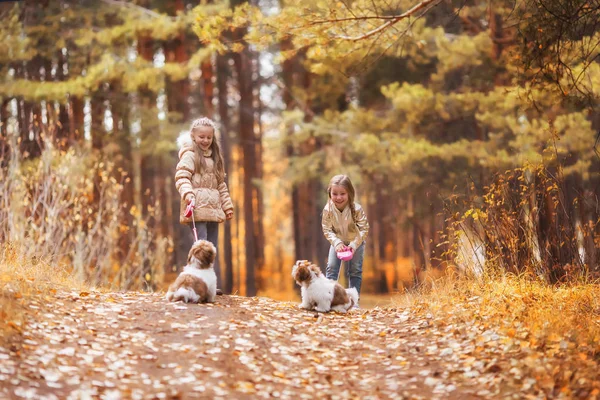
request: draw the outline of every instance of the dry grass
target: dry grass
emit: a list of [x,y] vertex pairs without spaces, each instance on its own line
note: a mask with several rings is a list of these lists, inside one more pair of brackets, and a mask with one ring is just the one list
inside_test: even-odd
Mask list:
[[440,280],[433,283],[431,288],[417,293],[405,294],[394,299],[395,305],[408,306],[419,311],[430,313],[436,318],[444,319],[450,323],[482,323],[500,330],[510,337],[518,333],[528,333],[533,344],[542,344],[548,339],[565,338],[582,345],[589,345],[599,350],[600,340],[600,284],[587,282],[565,284],[558,286],[553,286],[521,276],[500,273],[488,274],[477,279],[464,277]]
[[26,313],[36,310],[30,307],[32,303],[36,303],[35,307],[44,304],[55,291],[61,288],[73,290],[81,289],[85,286],[76,280],[70,270],[56,265],[51,265],[45,259],[31,258],[26,258],[24,249],[10,243],[5,243],[0,248],[0,319],[6,322],[0,325],[0,344],[5,343],[23,330],[26,318]]
[[148,215],[143,216],[139,206],[122,203],[125,187],[132,184],[130,179],[112,163],[98,158],[96,154],[80,148],[62,152],[47,145],[39,158],[25,161],[15,154],[6,168],[0,169],[0,241],[13,243],[19,246],[23,257],[30,260],[45,260],[50,265],[69,265],[74,275],[95,285],[123,289],[145,289],[162,280],[172,242],[147,225],[147,219],[155,217],[154,208],[148,206]]

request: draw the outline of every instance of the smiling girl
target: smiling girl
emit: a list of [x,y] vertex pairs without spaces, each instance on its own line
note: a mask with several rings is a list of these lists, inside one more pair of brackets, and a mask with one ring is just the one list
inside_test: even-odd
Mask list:
[[341,264],[341,260],[337,258],[337,252],[351,249],[353,256],[349,263],[349,277],[350,287],[354,287],[360,293],[362,278],[362,267],[364,256],[364,242],[368,234],[369,226],[365,212],[359,204],[355,202],[355,189],[347,175],[336,175],[331,179],[327,191],[329,199],[323,210],[322,217],[322,229],[326,239],[330,242],[331,246],[329,252],[326,274],[328,279],[337,280]]
[[[190,131],[183,134],[178,140],[179,148],[179,161],[176,168],[175,179],[175,184],[181,196],[181,203],[180,222],[191,226],[192,218],[197,222],[198,238],[210,241],[217,247],[218,243],[218,224],[233,217],[233,206],[225,180],[224,162],[215,124],[208,118],[200,118],[193,122]],[[194,202],[193,215],[188,217],[183,214],[187,206],[190,202]],[[217,256],[214,265],[218,286],[220,278],[220,272]],[[216,294],[221,294],[219,289]]]

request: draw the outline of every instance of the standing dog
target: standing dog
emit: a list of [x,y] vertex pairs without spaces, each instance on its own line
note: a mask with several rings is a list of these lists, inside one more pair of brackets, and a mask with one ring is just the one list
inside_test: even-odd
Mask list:
[[358,303],[358,293],[356,288],[345,289],[337,282],[326,278],[315,264],[312,264],[305,260],[298,260],[292,270],[292,276],[297,284],[301,286],[301,292],[302,302],[299,307],[310,310],[313,309],[318,312],[327,312],[331,310],[346,313],[353,305]]
[[213,268],[213,264],[216,256],[216,248],[211,242],[204,240],[199,240],[194,243],[188,254],[188,263],[173,284],[171,284],[166,295],[166,300],[174,302],[179,301],[197,303],[214,302],[216,291],[216,275]]

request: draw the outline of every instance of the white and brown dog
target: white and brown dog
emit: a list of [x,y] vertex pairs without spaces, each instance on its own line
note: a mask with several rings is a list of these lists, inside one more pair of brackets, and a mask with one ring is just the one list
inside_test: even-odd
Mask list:
[[337,282],[326,278],[322,273],[318,266],[305,260],[298,260],[292,269],[292,276],[297,284],[301,286],[301,292],[302,302],[299,307],[310,310],[313,309],[318,312],[327,312],[331,310],[346,313],[353,305],[358,303],[358,293],[356,288],[345,289]]
[[213,264],[216,256],[216,248],[211,242],[204,240],[198,240],[193,245],[188,254],[188,263],[175,281],[170,286],[166,295],[167,300],[172,302],[181,301],[188,303],[197,303],[214,302],[216,291],[216,275],[213,268]]

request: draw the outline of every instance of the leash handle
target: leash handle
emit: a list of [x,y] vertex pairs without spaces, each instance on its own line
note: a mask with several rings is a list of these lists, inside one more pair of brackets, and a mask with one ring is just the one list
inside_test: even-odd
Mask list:
[[193,223],[193,230],[195,241],[198,241],[197,230],[196,230],[194,214],[195,202],[195,197],[188,205],[185,213],[187,218],[191,216]]

